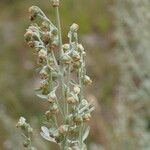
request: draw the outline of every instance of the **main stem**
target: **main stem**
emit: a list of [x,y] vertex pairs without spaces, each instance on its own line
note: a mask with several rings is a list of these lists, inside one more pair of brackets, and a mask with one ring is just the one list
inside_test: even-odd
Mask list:
[[62,40],[61,29],[60,18],[59,11],[59,7],[56,7],[56,17],[58,30],[59,41],[60,53],[60,58],[64,52],[63,53],[62,44]]
[[[60,66],[60,74],[61,72],[60,76],[61,86],[62,95],[62,99],[64,103],[63,109],[62,110],[64,115],[64,119],[63,122],[65,122],[67,113],[66,108],[67,110],[67,105],[65,103],[65,91],[64,76],[64,69],[63,64],[61,60],[62,55],[63,57],[64,52],[62,48],[63,43],[62,42],[61,26],[60,22],[59,7],[56,7],[56,14],[57,26],[58,30],[59,42],[59,50]],[[66,150],[68,147],[67,137],[66,139],[65,137],[63,144],[62,142],[61,148],[62,150]]]
[[[58,31],[59,43],[59,53],[60,67],[59,68],[60,72],[59,70],[60,74],[60,79],[61,85],[62,99],[63,101],[65,99],[64,94],[65,93],[64,88],[64,72],[63,65],[61,59],[61,58],[64,53],[62,47],[62,41],[61,28],[60,19],[59,10],[59,6],[58,6],[54,9],[56,9],[56,18]],[[65,106],[62,110],[64,115],[65,115],[65,109],[64,111]]]

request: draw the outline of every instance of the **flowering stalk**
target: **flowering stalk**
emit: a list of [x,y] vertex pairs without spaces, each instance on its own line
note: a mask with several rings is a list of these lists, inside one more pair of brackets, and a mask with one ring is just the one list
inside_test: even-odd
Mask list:
[[[87,123],[91,117],[91,113],[94,109],[88,101],[84,97],[84,86],[92,84],[90,77],[86,75],[85,60],[86,53],[82,45],[78,43],[78,36],[77,32],[80,26],[74,23],[70,28],[68,35],[69,43],[65,44],[62,43],[61,28],[60,24],[59,9],[59,0],[51,0],[52,6],[56,9],[56,13],[57,27],[48,19],[41,9],[36,6],[33,6],[29,8],[31,22],[32,21],[36,22],[38,18],[38,24],[32,23],[27,30],[25,34],[25,39],[27,43],[30,47],[35,49],[38,57],[39,73],[41,79],[40,86],[36,91],[37,96],[43,99],[48,103],[49,107],[45,114],[46,120],[46,126],[41,126],[41,133],[42,137],[49,141],[54,142],[58,144],[62,150],[72,150],[77,149],[85,150],[87,146],[83,143],[88,136],[89,132],[89,127]],[[59,51],[59,55],[57,55]]]

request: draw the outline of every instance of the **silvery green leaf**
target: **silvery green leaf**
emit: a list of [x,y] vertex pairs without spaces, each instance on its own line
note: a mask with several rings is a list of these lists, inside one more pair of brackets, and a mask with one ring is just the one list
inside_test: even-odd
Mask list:
[[54,142],[56,143],[55,139],[51,137],[50,137],[49,133],[49,129],[47,127],[43,126],[41,128],[42,131],[40,133],[43,138],[49,141]]
[[85,130],[84,134],[82,138],[82,142],[84,142],[87,137],[88,137],[90,129],[89,125]]
[[43,126],[41,128],[42,132],[43,132],[48,135],[49,135],[49,129],[47,127]]
[[47,95],[37,94],[36,94],[39,98],[46,99],[47,101],[48,97]]
[[93,105],[90,109],[89,107],[89,112],[91,112],[95,110],[95,107]]
[[48,98],[48,96],[46,95],[41,94],[41,91],[37,89],[38,90],[35,90],[36,95],[40,98],[43,99],[47,100]]

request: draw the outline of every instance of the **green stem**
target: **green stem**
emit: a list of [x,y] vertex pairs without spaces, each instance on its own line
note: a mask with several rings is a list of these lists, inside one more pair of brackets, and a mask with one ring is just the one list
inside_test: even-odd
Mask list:
[[58,32],[59,40],[60,44],[59,42],[60,46],[59,44],[60,50],[60,58],[64,52],[63,53],[62,45],[62,41],[61,28],[60,20],[59,9],[60,8],[56,7],[56,16],[57,24]]
[[[62,40],[61,29],[60,18],[59,11],[59,7],[54,8],[56,9],[56,14],[57,26],[58,30],[59,44],[59,50],[60,64],[60,69],[59,69],[61,73],[60,75],[61,85],[62,96],[62,100],[64,100],[64,70],[63,65],[61,59],[61,57],[64,53],[62,47]],[[65,110],[63,110],[63,113],[65,113]]]

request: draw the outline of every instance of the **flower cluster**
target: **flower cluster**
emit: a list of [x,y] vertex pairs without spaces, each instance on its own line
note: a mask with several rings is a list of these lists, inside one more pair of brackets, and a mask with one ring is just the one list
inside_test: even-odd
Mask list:
[[[91,113],[94,109],[88,101],[84,97],[84,85],[91,85],[92,81],[89,76],[86,75],[85,60],[86,52],[82,45],[78,43],[78,36],[77,32],[80,27],[75,23],[71,26],[68,34],[69,42],[65,44],[62,44],[59,24],[59,20],[57,20],[58,24],[58,29],[52,23],[45,15],[38,6],[33,6],[29,9],[30,17],[31,21],[35,21],[38,17],[38,24],[34,23],[30,25],[25,34],[25,39],[29,47],[34,48],[38,57],[39,73],[41,80],[39,88],[36,90],[37,96],[47,101],[49,105],[49,110],[47,110],[45,114],[48,128],[43,125],[41,134],[44,138],[50,141],[58,143],[60,147],[66,150],[79,149],[85,149],[84,141],[87,137],[89,132],[89,128],[87,124],[91,117]],[[60,1],[54,0],[53,5],[57,9]],[[58,10],[56,15],[58,16]]]
[[23,143],[23,146],[29,150],[36,150],[36,148],[32,146],[31,142],[31,138],[30,135],[32,134],[33,130],[29,124],[27,123],[25,118],[24,117],[20,117],[20,118],[17,124],[16,123],[16,127],[21,129],[22,130],[22,134],[25,139]]

